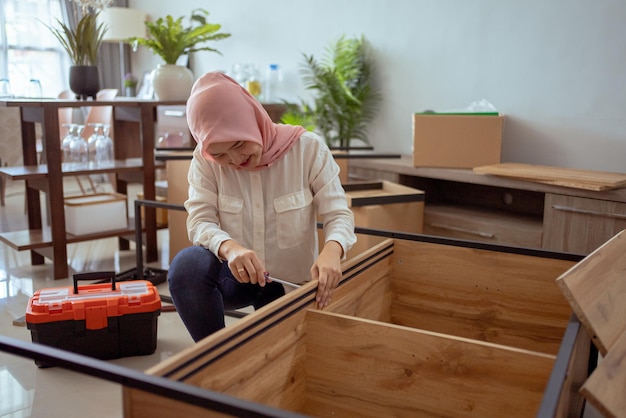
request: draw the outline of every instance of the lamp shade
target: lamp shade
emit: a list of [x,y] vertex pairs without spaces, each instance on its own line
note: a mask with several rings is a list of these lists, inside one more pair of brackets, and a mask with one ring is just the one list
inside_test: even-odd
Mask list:
[[98,21],[108,28],[103,37],[103,41],[114,42],[122,42],[131,37],[145,37],[145,27],[144,22],[146,18],[146,14],[136,9],[117,7],[107,7],[98,16]]

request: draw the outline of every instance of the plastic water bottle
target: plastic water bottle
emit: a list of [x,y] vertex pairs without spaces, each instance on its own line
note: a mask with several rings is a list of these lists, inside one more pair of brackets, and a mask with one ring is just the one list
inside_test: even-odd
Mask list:
[[282,82],[282,72],[278,64],[270,64],[267,69],[265,74],[264,99],[264,103],[277,103],[280,98],[278,97],[279,93],[280,86]]

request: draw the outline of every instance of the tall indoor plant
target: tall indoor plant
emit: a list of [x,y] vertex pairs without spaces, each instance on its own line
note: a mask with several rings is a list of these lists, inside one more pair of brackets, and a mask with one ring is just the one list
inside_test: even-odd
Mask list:
[[73,0],[73,15],[76,26],[57,20],[59,28],[49,27],[54,36],[58,39],[64,49],[68,54],[72,64],[69,75],[70,88],[75,93],[77,98],[85,98],[92,97],[95,101],[96,95],[100,88],[99,75],[97,64],[99,49],[107,29],[102,23],[98,23],[97,19],[98,13],[111,4],[111,0]]
[[300,71],[306,89],[314,92],[313,105],[304,101],[299,105],[289,105],[287,111],[282,118],[283,123],[298,124],[318,131],[325,139],[328,145],[334,148],[350,149],[352,140],[360,140],[368,144],[367,125],[377,114],[382,96],[372,81],[373,62],[364,37],[348,38],[342,36],[327,48],[325,55],[320,62],[312,55],[303,54],[304,60]]
[[146,20],[147,38],[136,37],[129,40],[134,45],[141,45],[146,47],[163,59],[164,63],[159,65],[152,73],[152,79],[155,93],[158,99],[171,100],[186,99],[189,95],[194,80],[191,71],[184,66],[176,65],[180,57],[195,52],[202,51],[221,52],[203,43],[229,38],[230,34],[220,32],[221,25],[207,22],[209,12],[204,9],[196,9],[191,12],[188,26],[183,25],[184,16],[174,19],[170,14],[163,18],[159,18],[153,22]]

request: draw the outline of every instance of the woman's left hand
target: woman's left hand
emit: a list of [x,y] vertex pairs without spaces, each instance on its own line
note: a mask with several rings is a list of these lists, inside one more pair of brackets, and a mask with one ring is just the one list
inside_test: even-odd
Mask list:
[[318,280],[318,286],[316,296],[317,308],[322,309],[330,303],[332,297],[332,293],[338,284],[342,276],[341,265],[341,258],[343,253],[343,249],[339,243],[335,241],[328,241],[325,245],[311,269],[311,276],[313,280]]

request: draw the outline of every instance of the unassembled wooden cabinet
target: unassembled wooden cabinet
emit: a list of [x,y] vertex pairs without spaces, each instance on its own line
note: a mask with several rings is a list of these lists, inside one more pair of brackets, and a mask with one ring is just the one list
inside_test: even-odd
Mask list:
[[[583,406],[577,390],[587,374],[590,339],[579,327],[572,338],[564,338],[571,322],[571,309],[554,280],[581,259],[569,254],[497,246],[416,235],[401,238],[390,238],[345,262],[343,278],[330,305],[322,310],[315,308],[316,282],[310,282],[149,370],[149,374],[204,390],[209,411],[177,397],[162,397],[166,389],[147,392],[128,387],[124,389],[125,417],[218,416],[291,416],[378,417],[382,416],[515,417],[533,416],[546,404],[551,416],[575,416]],[[565,365],[562,376],[551,378],[556,363]],[[554,393],[546,393],[549,379],[560,384]],[[557,361],[563,352],[564,362]]]

